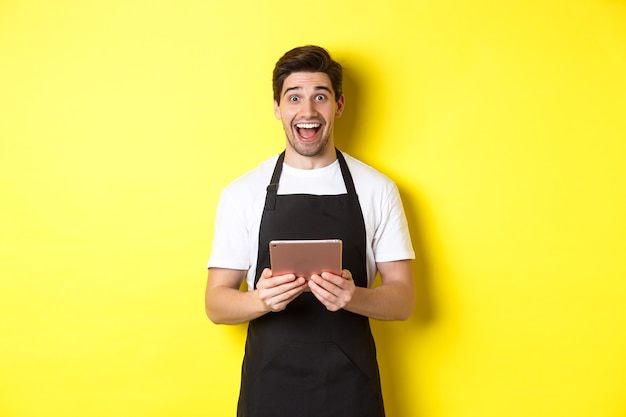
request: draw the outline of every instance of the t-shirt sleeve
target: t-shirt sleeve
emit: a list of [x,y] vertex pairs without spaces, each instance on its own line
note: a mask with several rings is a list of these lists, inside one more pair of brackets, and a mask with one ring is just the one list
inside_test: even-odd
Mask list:
[[375,262],[388,262],[407,259],[415,259],[415,254],[412,245],[405,213],[398,189],[394,182],[390,182],[387,186],[379,202],[380,206],[380,218],[375,231],[373,246]]
[[248,270],[250,266],[249,245],[249,235],[244,208],[246,205],[234,198],[232,190],[227,187],[223,190],[218,204],[217,209],[211,255],[208,263],[208,267],[216,267],[243,270]]

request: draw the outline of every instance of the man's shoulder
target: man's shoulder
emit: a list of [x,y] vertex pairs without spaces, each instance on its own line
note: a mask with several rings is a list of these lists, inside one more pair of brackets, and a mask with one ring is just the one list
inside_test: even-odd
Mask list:
[[371,182],[371,185],[377,184],[382,185],[394,185],[393,180],[386,175],[375,168],[360,160],[344,152],[343,154],[355,182]]

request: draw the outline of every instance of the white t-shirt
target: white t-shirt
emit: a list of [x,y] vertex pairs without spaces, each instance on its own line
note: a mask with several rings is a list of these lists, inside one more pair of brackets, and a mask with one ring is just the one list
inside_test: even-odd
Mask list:
[[[247,278],[248,288],[252,288],[255,280],[259,230],[265,201],[267,186],[270,182],[278,156],[274,156],[234,181],[223,190],[218,204],[211,256],[207,267],[247,270]],[[366,231],[366,250],[368,283],[370,287],[377,273],[376,263],[408,259],[414,259],[415,255],[412,246],[405,215],[397,187],[388,177],[347,154],[343,153],[353,179],[363,214]],[[337,160],[333,163],[320,169],[306,170],[293,168],[284,163],[279,183],[278,195],[290,194],[334,195],[347,193],[339,164]]]

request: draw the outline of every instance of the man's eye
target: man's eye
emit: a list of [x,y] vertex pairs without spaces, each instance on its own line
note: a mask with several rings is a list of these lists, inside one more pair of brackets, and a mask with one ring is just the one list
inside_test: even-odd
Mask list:
[[296,102],[300,99],[298,98],[299,97],[293,96],[289,98],[289,101],[294,102]]
[[324,95],[320,95],[322,94],[316,96],[316,98],[317,101],[322,101],[326,99],[326,96]]

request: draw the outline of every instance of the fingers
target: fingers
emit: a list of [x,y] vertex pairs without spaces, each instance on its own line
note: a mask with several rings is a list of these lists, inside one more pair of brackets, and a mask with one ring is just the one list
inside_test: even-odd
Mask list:
[[293,274],[289,274],[277,276],[272,276],[271,270],[265,268],[256,286],[259,297],[266,307],[267,311],[279,312],[285,309],[289,303],[307,289],[330,311],[337,311],[343,308],[351,301],[355,286],[350,271],[344,269],[340,276],[325,272],[320,275],[314,275],[307,281],[301,277],[297,277]]
[[313,275],[308,282],[308,285],[315,297],[330,311],[336,311],[345,307],[351,301],[355,286],[351,273],[347,270],[343,270],[341,276],[328,273],[324,273],[320,275]]
[[282,275],[272,277],[270,269],[265,269],[262,273],[260,278],[256,286],[259,298],[266,306],[267,310],[276,312],[284,310],[288,304],[306,289],[306,282],[303,277],[298,278],[293,274]]

